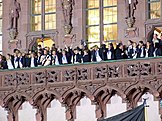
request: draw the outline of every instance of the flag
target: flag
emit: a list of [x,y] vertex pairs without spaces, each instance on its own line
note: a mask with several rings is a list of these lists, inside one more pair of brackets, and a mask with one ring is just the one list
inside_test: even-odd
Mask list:
[[100,120],[103,121],[147,121],[146,113],[146,109],[144,108],[146,108],[144,104],[141,105],[133,109],[120,114],[106,119]]

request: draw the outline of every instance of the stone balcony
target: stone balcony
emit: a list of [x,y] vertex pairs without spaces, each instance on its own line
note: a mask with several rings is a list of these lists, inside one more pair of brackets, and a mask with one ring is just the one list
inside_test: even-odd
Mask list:
[[52,100],[57,99],[66,109],[66,117],[68,121],[74,121],[75,117],[75,110],[76,106],[80,100],[85,96],[89,98],[96,107],[96,118],[100,119],[105,117],[106,113],[105,105],[109,102],[110,98],[115,94],[117,94],[122,97],[123,101],[127,103],[127,108],[132,108],[136,106],[141,97],[145,92],[149,92],[154,95],[155,99],[159,100],[162,96],[162,58],[148,58],[146,59],[128,60],[110,61],[98,63],[93,63],[70,65],[65,65],[44,67],[16,70],[5,70],[0,72],[0,93],[1,103],[3,107],[7,109],[8,113],[9,121],[18,121],[18,111],[21,106],[25,101],[29,101],[37,110],[37,121],[46,121],[47,117],[46,110]]

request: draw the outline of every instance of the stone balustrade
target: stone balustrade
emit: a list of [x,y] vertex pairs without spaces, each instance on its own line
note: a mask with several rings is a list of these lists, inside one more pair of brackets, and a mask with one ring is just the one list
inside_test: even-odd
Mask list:
[[117,94],[121,96],[124,102],[126,102],[128,108],[132,108],[136,106],[141,97],[145,92],[149,92],[154,95],[157,100],[162,97],[162,58],[146,58],[148,59],[126,60],[111,61],[96,63],[91,63],[71,65],[65,65],[44,67],[34,68],[30,69],[30,68],[18,70],[5,70],[0,72],[0,97],[2,104],[2,106],[8,110],[8,115],[12,121],[18,121],[17,114],[20,107],[25,101],[29,101],[37,110],[37,115],[40,117],[38,121],[46,121],[47,119],[46,109],[52,100],[55,99],[59,100],[62,106],[66,107],[66,117],[68,121],[74,121],[75,117],[75,110],[76,106],[80,100],[85,96],[89,98],[96,107],[96,118],[100,119],[104,118],[106,114],[105,106],[113,95]]

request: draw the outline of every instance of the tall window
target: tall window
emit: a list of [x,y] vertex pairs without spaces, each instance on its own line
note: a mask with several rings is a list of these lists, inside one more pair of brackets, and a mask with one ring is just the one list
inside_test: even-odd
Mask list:
[[31,19],[31,24],[32,22],[31,27],[32,31],[36,31],[47,30],[56,29],[56,0],[32,0],[32,4]]
[[86,10],[87,14],[86,31],[87,39],[89,43],[89,47],[93,46],[95,44],[100,46],[100,44],[102,41],[106,41],[115,40],[117,39],[117,0],[87,0],[87,6]]
[[160,0],[148,0],[148,19],[153,19],[160,18],[161,14],[161,11],[160,13],[161,9],[161,5]]
[[2,17],[3,7],[2,0],[0,0],[0,53],[2,53]]

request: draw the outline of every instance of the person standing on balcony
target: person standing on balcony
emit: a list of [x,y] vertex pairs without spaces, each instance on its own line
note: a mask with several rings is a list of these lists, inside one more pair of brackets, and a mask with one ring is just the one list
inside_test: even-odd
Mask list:
[[154,52],[153,53],[154,57],[161,56],[162,56],[162,53],[159,43],[155,43]]
[[122,42],[121,44],[120,42],[117,46],[116,50],[115,51],[115,58],[116,60],[123,59],[124,59],[124,50]]
[[154,50],[154,46],[151,46],[151,44],[148,40],[146,43],[146,49],[145,47],[146,55],[145,57],[153,57],[154,55],[153,54]]
[[88,62],[92,62],[91,61],[89,57],[88,50],[86,49],[82,52],[84,53],[82,59],[83,64],[84,63]]
[[47,50],[45,48],[44,52],[44,56],[43,54],[42,57],[41,63],[42,61],[42,66],[49,66],[51,61],[51,59],[50,55],[49,55]]
[[75,64],[81,63],[81,55],[79,53],[78,49],[76,47],[73,51],[73,53],[71,61],[74,65]]
[[61,60],[61,64],[68,64],[68,60],[67,62],[68,58],[67,60],[67,54],[65,50],[63,50],[62,53]]
[[114,60],[115,57],[114,52],[114,48],[112,43],[110,43],[108,44],[107,55],[107,60]]
[[57,53],[56,50],[53,50],[51,54],[51,63],[50,61],[51,65],[60,65],[59,58]]
[[157,34],[154,34],[153,37],[151,44],[155,47],[155,43],[160,43],[160,39],[159,39]]
[[137,48],[137,58],[144,58],[146,55],[146,51],[143,41],[139,41],[139,44]]
[[37,67],[38,63],[37,65],[37,60],[36,56],[34,52],[33,52],[30,54],[31,56],[29,60],[29,63],[30,67]]
[[132,53],[133,55],[133,41],[132,40],[128,40],[128,44],[127,51],[128,58],[133,58]]
[[10,54],[7,54],[6,56],[7,68],[8,69],[14,69],[12,58]]
[[100,48],[99,50],[99,48],[96,44],[93,48],[92,53],[91,51],[92,55],[91,53],[92,58],[92,62],[101,62],[102,60],[101,56],[102,58],[102,53]]

